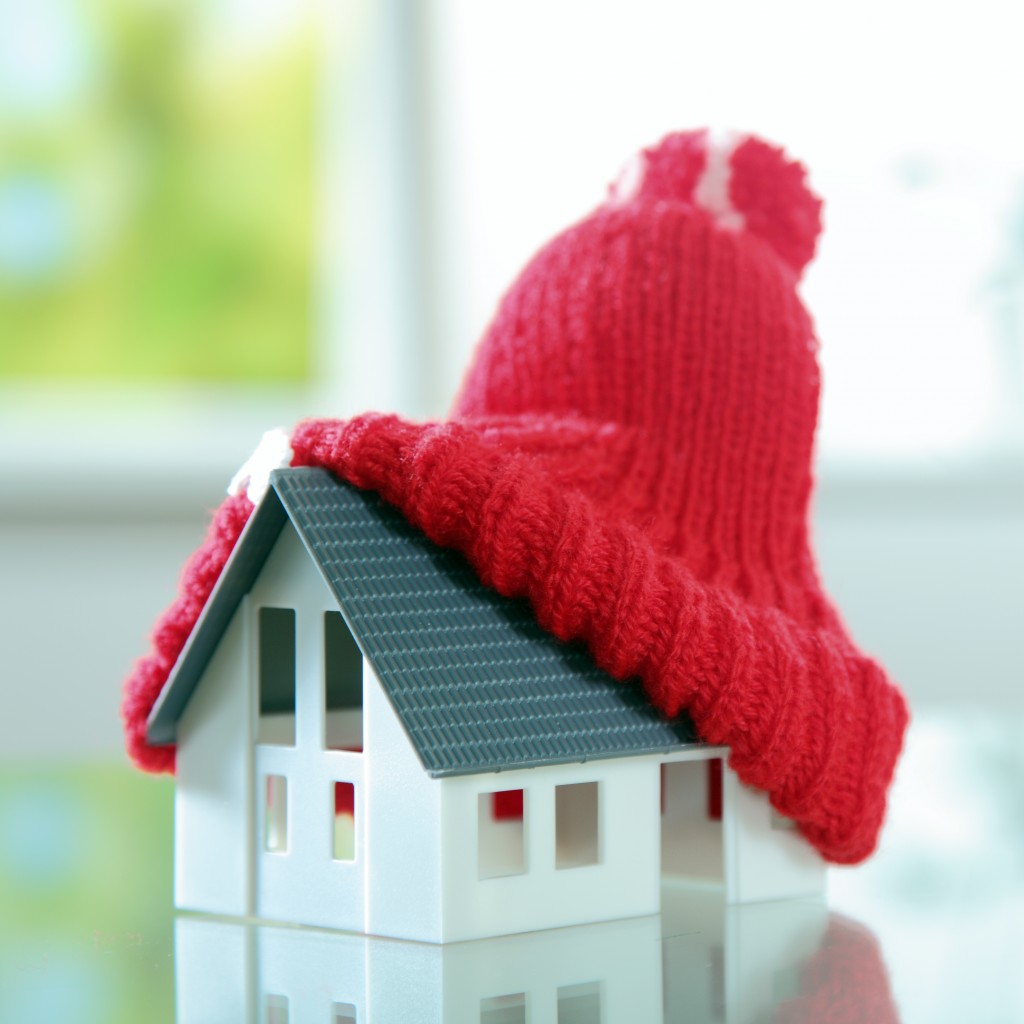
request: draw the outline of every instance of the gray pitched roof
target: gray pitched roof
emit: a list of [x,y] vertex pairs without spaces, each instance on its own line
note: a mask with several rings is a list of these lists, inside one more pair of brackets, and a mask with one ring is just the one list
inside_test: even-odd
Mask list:
[[152,743],[173,743],[176,723],[241,598],[251,586],[285,522],[289,518],[336,599],[358,645],[372,665],[427,771],[435,777],[675,750],[698,742],[693,726],[686,717],[668,722],[649,706],[638,685],[618,683],[597,667],[583,647],[563,644],[539,628],[526,602],[506,599],[483,586],[461,554],[434,545],[375,495],[352,488],[319,468],[275,471],[267,496],[256,510],[151,716],[147,732]]

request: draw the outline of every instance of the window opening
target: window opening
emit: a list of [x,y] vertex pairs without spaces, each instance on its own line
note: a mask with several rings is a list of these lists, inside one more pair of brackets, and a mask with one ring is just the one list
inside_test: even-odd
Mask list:
[[661,853],[663,874],[688,880],[719,884],[724,881],[722,826],[722,780],[723,766],[720,757],[716,759],[665,763],[661,771]]
[[557,993],[557,1024],[601,1024],[602,1016],[602,995],[600,982],[586,983],[559,987]]
[[259,713],[257,741],[261,743],[293,746],[295,742],[296,675],[295,613],[293,609],[261,607],[257,616]]
[[324,616],[324,683],[325,705],[325,744],[326,748],[361,752],[363,748],[362,722],[363,662],[362,654],[341,614],[336,611],[327,611]]
[[355,788],[352,782],[335,782],[333,789],[333,860],[350,861],[355,860]]
[[482,999],[480,1005],[480,1024],[526,1024],[526,993],[517,993]]
[[600,831],[599,784],[595,782],[555,786],[556,869],[564,869],[600,863]]
[[267,852],[276,853],[286,853],[288,848],[287,779],[282,775],[267,775],[265,786],[265,801],[264,816],[265,824],[264,847]]
[[[479,878],[486,879],[522,874],[526,871],[524,812],[525,800],[523,789],[478,794],[478,856]],[[497,808],[508,805],[518,809],[518,815],[498,817]]]

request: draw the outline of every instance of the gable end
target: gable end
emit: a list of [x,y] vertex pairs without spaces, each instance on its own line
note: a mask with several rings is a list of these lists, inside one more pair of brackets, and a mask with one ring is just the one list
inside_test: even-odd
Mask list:
[[272,487],[249,519],[160,696],[150,714],[147,724],[147,741],[154,745],[173,744],[176,740],[177,723],[242,599],[248,593],[287,520],[287,514]]

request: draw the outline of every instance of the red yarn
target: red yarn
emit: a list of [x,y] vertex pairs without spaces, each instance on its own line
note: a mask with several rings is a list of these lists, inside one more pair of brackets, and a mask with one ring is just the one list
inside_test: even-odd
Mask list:
[[799,275],[813,257],[820,228],[821,202],[807,190],[803,168],[797,163],[787,161],[781,150],[753,137],[747,137],[734,151],[731,157],[732,174],[730,191],[732,202],[744,217],[746,229],[766,240],[782,258]]
[[706,165],[706,151],[707,131],[679,132],[666,137],[659,145],[644,150],[641,155],[642,164],[639,170],[642,176],[638,183],[635,198],[643,202],[669,201],[690,204],[699,178]]
[[122,715],[125,722],[126,746],[130,757],[142,769],[157,772],[174,772],[174,747],[150,747],[145,738],[147,718],[160,693],[253,509],[252,503],[243,495],[227,499],[215,513],[203,543],[187,563],[182,575],[177,599],[163,614],[154,628],[151,653],[138,661],[125,686]]
[[[764,237],[719,228],[710,216],[680,199],[617,199],[543,247],[507,294],[475,357],[450,423],[419,425],[380,415],[301,424],[292,440],[296,465],[324,466],[357,486],[376,490],[436,543],[463,551],[483,581],[504,595],[529,599],[542,626],[561,639],[585,641],[598,664],[618,679],[639,679],[652,703],[669,717],[688,710],[704,740],[731,747],[730,765],[746,783],[761,788],[828,860],[847,864],[866,858],[876,844],[908,716],[905,701],[877,664],[857,650],[820,585],[809,545],[807,517],[819,384],[813,328],[794,290],[794,271],[814,240],[818,204],[778,151],[760,144],[733,151],[747,172],[764,157],[767,178],[797,210],[789,219],[746,195],[742,174],[732,182],[734,202]],[[186,572],[181,597],[158,624],[154,654],[140,663],[126,688],[125,711],[130,753],[143,768],[171,769],[172,756],[144,745],[145,719],[250,511],[249,503],[233,498],[219,511],[208,540]],[[670,143],[685,162],[674,187],[687,192],[696,134]],[[647,165],[661,168],[657,150],[648,152]]]

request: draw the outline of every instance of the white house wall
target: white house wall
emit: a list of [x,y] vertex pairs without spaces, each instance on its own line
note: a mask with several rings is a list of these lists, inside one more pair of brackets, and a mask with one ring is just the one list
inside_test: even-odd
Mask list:
[[[441,779],[443,795],[444,883],[443,940],[447,942],[658,913],[660,906],[659,766],[654,759],[619,759]],[[520,788],[524,789],[525,869],[520,875],[481,879],[478,862],[478,806],[480,794]],[[556,868],[555,813],[555,786],[593,782],[599,784],[599,863],[578,867]]]
[[403,727],[371,668],[364,666],[364,715],[366,835],[367,877],[367,931],[372,934],[434,942],[442,941],[441,858],[441,784],[427,775]]
[[[661,850],[660,763],[724,755],[721,747],[433,780],[425,771],[373,668],[363,660],[363,753],[325,748],[324,613],[338,606],[291,524],[287,524],[227,629],[179,723],[175,896],[180,907],[232,915],[245,915],[429,942],[452,942],[658,913],[660,906]],[[746,790],[726,766],[723,772],[724,883],[728,902],[774,899],[822,892],[825,866],[793,830],[775,827],[765,795]],[[259,716],[257,614],[261,607],[290,608],[295,612],[296,694],[294,745],[255,743]],[[481,877],[478,814],[481,794],[517,789],[525,791],[523,830],[524,871],[499,877]],[[599,855],[596,864],[560,868],[556,864],[556,787],[587,783],[598,786]],[[334,783],[353,783],[355,800],[354,857],[335,859]],[[279,775],[287,781],[286,849],[266,848],[267,778]]]
[[[358,931],[365,930],[365,856],[362,838],[367,815],[363,756],[358,753],[325,749],[325,717],[323,613],[338,610],[336,602],[291,524],[287,522],[250,591],[249,604],[254,617],[260,607],[290,608],[295,611],[296,706],[295,745],[255,744],[254,762],[256,822],[251,834],[255,849],[255,913],[263,918]],[[350,861],[333,860],[334,812],[334,782],[352,782],[355,787],[355,858]],[[287,849],[278,853],[264,850],[267,776],[283,776],[287,781]],[[253,674],[248,687],[254,698],[253,723],[258,713],[255,700],[257,682]],[[255,628],[249,651],[254,664],[257,658]]]
[[178,724],[175,805],[175,896],[177,907],[233,915],[245,915],[251,912],[251,739],[250,645],[247,603],[243,601],[230,623]]
[[826,882],[826,865],[814,848],[788,823],[774,815],[766,794],[746,786],[726,765],[723,769],[723,815],[726,899],[730,903],[746,903],[806,896],[824,896]]

